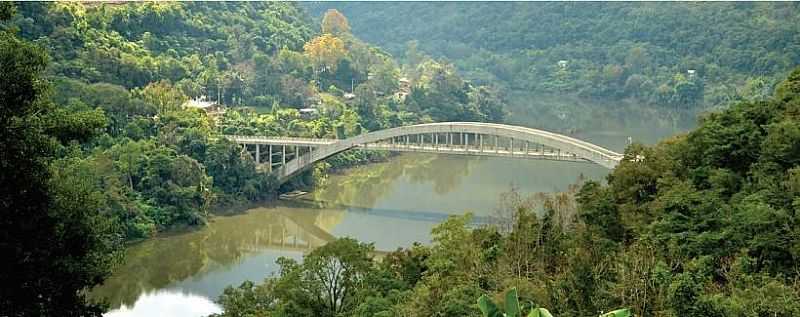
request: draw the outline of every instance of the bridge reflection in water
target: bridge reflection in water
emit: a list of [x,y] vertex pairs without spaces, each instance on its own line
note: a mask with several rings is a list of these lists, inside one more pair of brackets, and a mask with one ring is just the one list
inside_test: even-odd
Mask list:
[[[132,305],[140,294],[171,287],[201,290],[201,294],[214,299],[227,284],[193,287],[189,284],[215,274],[229,274],[235,267],[244,279],[260,281],[270,272],[274,272],[278,269],[274,262],[278,257],[283,256],[300,259],[303,254],[334,239],[328,231],[342,220],[344,211],[316,210],[309,208],[291,208],[292,213],[285,213],[280,206],[251,209],[242,214],[215,217],[209,225],[199,230],[158,237],[127,247],[125,260],[104,284],[94,289],[91,295],[96,298],[106,298],[114,308],[121,304]],[[240,268],[247,261],[253,261],[249,269]]]
[[[444,219],[449,215],[435,212],[376,209],[323,203],[311,200],[302,201],[281,202],[277,207],[259,207],[242,214],[216,217],[207,227],[199,230],[156,238],[133,245],[127,249],[126,260],[104,284],[94,289],[92,297],[107,299],[113,307],[133,304],[141,294],[163,289],[199,289],[209,292],[204,295],[214,299],[229,282],[216,285],[194,285],[194,283],[216,284],[208,281],[231,279],[231,270],[235,267],[237,276],[233,279],[259,281],[278,269],[275,260],[281,256],[299,259],[306,253],[335,239],[332,230],[342,221],[348,212],[363,214],[381,218],[385,217],[435,223]],[[380,258],[390,250],[376,250],[373,255]],[[489,219],[479,218],[479,222]]]

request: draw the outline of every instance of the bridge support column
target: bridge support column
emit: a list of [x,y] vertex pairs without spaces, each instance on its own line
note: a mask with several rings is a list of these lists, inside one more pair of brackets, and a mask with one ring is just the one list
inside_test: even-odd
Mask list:
[[286,163],[286,146],[284,146],[286,145],[282,146],[282,165],[285,165]]
[[256,144],[255,158],[256,164],[260,164],[260,145],[258,144]]
[[525,144],[524,151],[526,155],[526,157],[529,153],[529,142],[527,141],[525,141]]
[[437,149],[438,149],[438,134],[434,134],[434,148]]
[[469,134],[464,134],[465,139],[464,144],[464,148],[465,152],[468,152],[469,150]]
[[494,136],[494,147],[495,153],[499,153],[498,138],[498,136]]
[[268,168],[269,172],[272,172],[272,157],[273,159],[272,145],[269,145],[268,150]]
[[482,134],[478,134],[479,142],[479,150],[482,154],[483,150],[483,136]]

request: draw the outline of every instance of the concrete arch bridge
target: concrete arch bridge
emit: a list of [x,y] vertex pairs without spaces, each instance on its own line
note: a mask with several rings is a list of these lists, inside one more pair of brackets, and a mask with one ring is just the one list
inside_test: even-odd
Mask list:
[[537,159],[594,163],[609,169],[613,168],[622,160],[623,155],[594,144],[563,135],[531,128],[503,124],[468,122],[443,122],[405,126],[371,132],[344,139],[326,139],[224,135],[228,139],[242,145],[244,150],[251,153],[259,167],[275,174],[281,184],[310,167],[315,163],[342,152],[353,148],[402,152],[417,152],[483,156],[496,156],[523,159]]

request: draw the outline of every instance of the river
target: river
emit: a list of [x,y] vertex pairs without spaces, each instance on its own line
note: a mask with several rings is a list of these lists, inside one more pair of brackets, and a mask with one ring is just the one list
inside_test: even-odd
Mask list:
[[[237,285],[246,280],[260,281],[277,271],[275,260],[281,257],[300,259],[304,253],[337,237],[351,237],[374,244],[378,251],[390,251],[418,242],[429,243],[429,230],[448,215],[472,212],[479,218],[492,215],[497,205],[500,194],[515,188],[524,193],[561,191],[581,178],[603,180],[609,171],[597,165],[582,163],[420,154],[403,154],[384,162],[354,168],[330,177],[327,184],[298,200],[268,203],[234,215],[214,217],[207,227],[189,232],[164,235],[127,248],[125,261],[104,284],[93,290],[92,297],[108,299],[113,309],[107,316],[201,316],[220,311],[214,301],[227,285]],[[539,113],[526,108],[513,109],[508,119],[510,123],[569,133],[576,137],[619,151],[623,151],[629,137],[647,144],[693,127],[692,116],[640,110],[635,115],[626,110],[595,112],[575,111],[580,105],[571,104]],[[581,113],[569,117],[566,113]]]

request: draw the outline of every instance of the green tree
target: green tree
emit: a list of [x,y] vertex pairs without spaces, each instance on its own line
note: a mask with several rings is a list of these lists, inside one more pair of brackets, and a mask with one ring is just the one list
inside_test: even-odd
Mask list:
[[163,80],[158,82],[148,84],[140,93],[142,99],[147,102],[155,106],[159,114],[163,114],[167,112],[177,110],[188,98],[179,90],[171,85],[169,82]]
[[[0,250],[7,258],[0,267],[0,314],[14,316],[66,315],[71,316],[101,316],[103,306],[85,299],[85,292],[109,275],[113,260],[111,256],[119,245],[108,219],[101,215],[97,197],[80,176],[55,177],[48,166],[53,154],[55,139],[45,133],[43,118],[54,109],[43,96],[48,87],[42,76],[48,59],[41,49],[20,39],[6,31],[0,31],[0,131],[0,151],[3,155],[0,161],[4,172],[0,174],[0,201],[3,205],[0,219]],[[7,16],[8,4],[4,3],[1,10]]]

